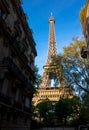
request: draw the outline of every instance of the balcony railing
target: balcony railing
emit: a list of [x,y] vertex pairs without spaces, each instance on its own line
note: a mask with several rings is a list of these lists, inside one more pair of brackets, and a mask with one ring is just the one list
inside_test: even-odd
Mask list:
[[16,101],[14,101],[13,106],[14,107],[20,109],[22,109],[22,104]]
[[22,71],[13,61],[10,57],[4,57],[2,63],[1,67],[3,67],[7,68],[11,71],[12,71],[13,74],[17,76],[15,77],[19,77],[18,78],[23,84],[24,87],[25,85],[28,90],[29,88],[32,94],[32,92],[34,87],[33,86],[30,82],[22,72]]
[[2,33],[4,34],[8,37],[10,38],[11,36],[11,29],[10,29],[5,21],[6,14],[4,14],[0,16],[0,33],[4,32]]
[[5,13],[9,13],[9,2],[8,4],[7,0],[0,0],[0,6],[4,11]]
[[19,76],[19,79],[25,83],[27,82],[27,80],[23,73],[22,72],[18,66],[17,68],[17,66],[10,57],[4,57],[3,60],[3,65],[7,67],[9,68],[7,69],[10,69],[13,73],[14,71],[14,73],[18,78]]
[[11,103],[10,97],[9,97],[6,95],[2,93],[0,93],[0,102],[6,104],[10,105]]
[[24,106],[24,111],[30,113],[31,112],[31,108],[29,107]]
[[0,28],[0,34],[5,33],[5,34],[10,40],[9,44],[10,42],[11,44],[9,45],[13,48],[12,49],[16,55],[18,55],[20,59],[23,63],[27,69],[31,74],[32,76],[33,74],[33,72],[31,68],[27,65],[28,63],[27,57],[23,54],[25,53],[22,53],[21,46],[20,45],[20,41],[16,41],[16,39],[14,39],[11,35],[11,30],[10,29],[6,24],[5,19],[4,21],[3,17],[0,17],[0,26],[1,30]]
[[20,23],[18,19],[16,22],[15,20],[14,27],[15,29],[18,37],[21,37],[22,31],[20,27]]
[[28,64],[28,60],[25,54],[21,53],[21,46],[19,44],[21,43],[17,42],[16,42],[12,44],[14,53],[17,55],[18,55],[18,56],[20,60],[20,62],[21,60],[26,69],[29,73],[29,75],[30,73],[33,80],[34,76],[34,73],[30,66]]

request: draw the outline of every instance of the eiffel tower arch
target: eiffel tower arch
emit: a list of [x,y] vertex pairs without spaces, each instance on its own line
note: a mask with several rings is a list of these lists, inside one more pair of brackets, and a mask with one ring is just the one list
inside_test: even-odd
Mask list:
[[43,67],[44,71],[43,69],[43,74],[41,78],[41,81],[37,89],[37,93],[34,94],[33,100],[33,104],[36,105],[40,102],[45,99],[49,99],[50,101],[55,102],[60,101],[58,100],[62,97],[66,98],[64,97],[72,97],[73,95],[73,89],[68,87],[67,82],[64,76],[62,66],[52,62],[52,57],[57,55],[56,41],[55,34],[55,27],[54,29],[55,20],[53,16],[51,15],[49,19],[49,33],[48,50],[48,54],[47,58],[46,63]]

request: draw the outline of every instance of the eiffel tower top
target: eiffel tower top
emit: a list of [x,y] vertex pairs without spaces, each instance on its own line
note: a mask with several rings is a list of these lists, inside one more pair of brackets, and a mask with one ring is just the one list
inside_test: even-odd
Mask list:
[[51,11],[51,15],[49,19],[49,23],[50,21],[54,21],[55,24],[55,21],[52,13]]
[[56,55],[57,53],[56,45],[55,32],[54,26],[55,20],[51,12],[51,15],[49,19],[49,24],[50,22],[49,29],[49,35],[48,48],[48,53],[47,60],[46,64],[50,64],[52,60],[52,56]]

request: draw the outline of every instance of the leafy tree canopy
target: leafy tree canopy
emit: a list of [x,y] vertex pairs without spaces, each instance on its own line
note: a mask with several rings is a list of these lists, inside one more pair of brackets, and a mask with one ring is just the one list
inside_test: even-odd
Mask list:
[[55,112],[57,117],[61,122],[61,123],[65,125],[68,124],[68,121],[71,120],[78,118],[79,109],[80,105],[80,101],[78,97],[74,97],[70,99],[68,98],[60,99],[58,103],[57,101],[55,108]]
[[38,72],[39,70],[37,66],[35,65],[34,69],[34,73],[35,77],[34,86],[37,87],[40,81],[41,77],[41,76]]
[[[60,64],[60,62],[61,62],[64,73],[65,76],[68,82],[69,86],[73,86],[78,94],[83,92],[83,91],[88,92],[89,94],[89,64],[87,60],[82,58],[81,55],[81,50],[82,48],[85,44],[85,40],[83,38],[79,39],[78,37],[74,37],[72,40],[72,41],[69,45],[69,46],[63,48],[64,50],[63,54],[60,55],[60,54],[52,60],[54,61],[52,62],[57,62],[55,63]],[[84,90],[82,91],[80,90]]]

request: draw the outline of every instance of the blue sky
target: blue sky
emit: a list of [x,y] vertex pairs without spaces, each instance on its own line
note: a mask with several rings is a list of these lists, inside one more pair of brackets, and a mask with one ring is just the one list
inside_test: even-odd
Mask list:
[[81,25],[79,19],[79,13],[81,8],[85,5],[86,1],[87,0],[22,0],[23,2],[23,8],[25,13],[27,14],[28,18],[28,22],[29,26],[32,30],[33,32],[33,36],[36,43],[37,55],[36,60],[35,58],[35,63],[39,69],[39,74],[42,74],[43,70],[43,65],[45,65],[47,57],[48,50],[48,46],[49,28],[49,23],[48,21],[52,11],[52,13],[55,19],[55,31],[56,39],[57,51],[58,53],[62,53],[63,52],[63,48],[64,46],[68,46],[72,40],[72,37],[77,36],[81,37],[82,35],[82,30]]

